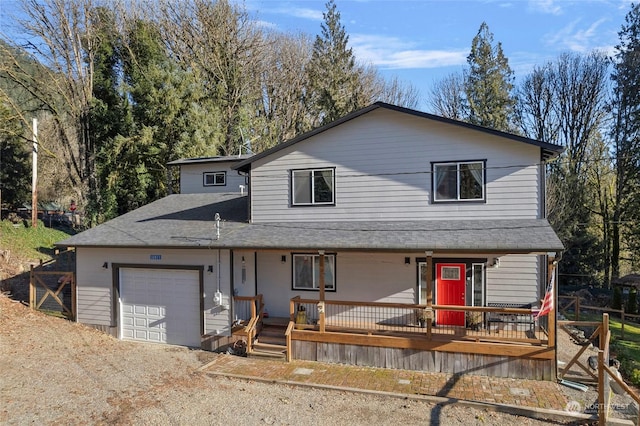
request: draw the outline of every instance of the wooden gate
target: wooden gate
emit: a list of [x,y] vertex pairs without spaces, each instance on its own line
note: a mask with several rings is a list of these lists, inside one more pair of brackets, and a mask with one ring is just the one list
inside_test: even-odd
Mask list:
[[31,308],[44,311],[51,314],[63,316],[70,320],[75,321],[76,317],[76,290],[75,273],[73,272],[72,263],[69,259],[73,257],[75,253],[67,251],[60,254],[54,259],[47,262],[41,263],[37,266],[32,266],[30,272],[30,295],[29,299]]

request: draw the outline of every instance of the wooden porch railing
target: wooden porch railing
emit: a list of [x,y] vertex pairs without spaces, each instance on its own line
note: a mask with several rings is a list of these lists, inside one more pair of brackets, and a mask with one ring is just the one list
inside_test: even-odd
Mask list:
[[424,339],[451,339],[462,338],[466,340],[485,341],[496,341],[523,344],[548,345],[548,336],[541,329],[532,309],[433,305],[429,309],[426,305],[374,302],[338,301],[324,300],[324,322],[319,314],[319,300],[296,298],[290,299],[290,319],[298,330],[341,332],[374,335],[390,335],[411,336]]
[[236,317],[234,324],[238,327],[242,327],[242,334],[246,336],[246,352],[250,354],[253,349],[253,343],[262,325],[264,310],[263,296],[261,294],[254,296],[234,296],[234,313]]

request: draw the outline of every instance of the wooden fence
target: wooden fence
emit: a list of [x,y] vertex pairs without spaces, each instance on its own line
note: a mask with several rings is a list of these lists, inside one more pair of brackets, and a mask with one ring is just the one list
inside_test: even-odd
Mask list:
[[640,315],[627,313],[622,309],[619,310],[608,307],[600,307],[581,304],[580,296],[562,296],[558,295],[558,312],[566,317],[576,321],[580,321],[581,315],[585,315],[585,311],[594,311],[602,313],[613,314],[621,319],[621,333],[620,338],[624,339],[625,326],[630,320],[636,323],[640,322]]

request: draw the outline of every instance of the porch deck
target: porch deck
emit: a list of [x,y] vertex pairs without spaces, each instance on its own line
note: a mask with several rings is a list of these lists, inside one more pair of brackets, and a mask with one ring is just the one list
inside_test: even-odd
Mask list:
[[[367,302],[331,301],[321,302],[297,297],[291,300],[290,318],[268,318],[269,322],[277,321],[287,325],[287,359],[333,362],[378,367],[460,373],[549,380],[555,378],[555,350],[547,333],[531,309],[432,305],[430,309],[423,305]],[[488,318],[498,315],[531,316],[532,327],[529,321],[503,321],[499,323],[489,322]],[[462,320],[462,325],[437,324],[436,319],[448,319],[453,322]],[[426,318],[430,318],[423,326],[419,323]]]

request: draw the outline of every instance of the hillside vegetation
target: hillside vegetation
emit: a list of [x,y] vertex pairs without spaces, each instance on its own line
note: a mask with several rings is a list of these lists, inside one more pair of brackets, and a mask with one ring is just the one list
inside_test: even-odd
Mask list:
[[55,242],[68,238],[69,233],[59,230],[45,227],[43,223],[39,222],[37,227],[26,227],[22,224],[16,225],[9,221],[0,221],[0,292],[9,293],[16,300],[28,301],[28,285],[29,279],[28,275],[29,265],[35,263],[52,259],[55,251],[54,246]]

